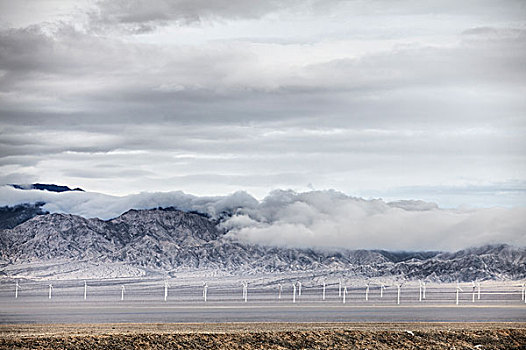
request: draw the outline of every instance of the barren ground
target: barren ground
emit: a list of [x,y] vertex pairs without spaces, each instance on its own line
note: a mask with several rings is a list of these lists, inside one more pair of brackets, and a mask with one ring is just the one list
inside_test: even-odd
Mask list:
[[403,323],[399,324],[385,323],[220,323],[216,324],[140,324],[8,325],[0,326],[0,349],[6,349],[201,349],[526,349],[526,323]]

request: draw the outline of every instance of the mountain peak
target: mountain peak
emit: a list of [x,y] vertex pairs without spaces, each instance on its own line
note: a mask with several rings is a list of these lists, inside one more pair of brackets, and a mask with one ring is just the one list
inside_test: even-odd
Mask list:
[[10,184],[13,188],[23,190],[40,190],[61,193],[59,192],[78,191],[84,192],[84,190],[80,188],[76,188],[72,189],[70,187],[66,186],[51,184],[45,184],[36,183],[32,184]]

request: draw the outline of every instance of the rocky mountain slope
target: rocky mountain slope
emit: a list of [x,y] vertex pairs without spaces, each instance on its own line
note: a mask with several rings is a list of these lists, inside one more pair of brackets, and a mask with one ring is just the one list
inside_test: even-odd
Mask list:
[[13,228],[22,223],[38,215],[48,214],[48,212],[42,210],[43,202],[38,202],[34,204],[22,204],[11,207],[8,206],[0,207],[0,229],[8,229]]
[[217,228],[217,222],[197,213],[188,213],[171,208],[170,209],[131,210],[112,220],[89,219],[69,214],[44,214],[36,216],[11,228],[0,230],[0,257],[3,267],[31,263],[49,263],[55,261],[117,263],[151,271],[170,272],[215,269],[232,273],[259,272],[324,271],[329,274],[339,270],[352,275],[365,277],[392,276],[411,279],[424,279],[446,281],[484,279],[520,279],[526,277],[526,249],[504,245],[484,247],[452,253],[428,252],[391,252],[376,250],[348,250],[328,251],[305,249],[294,249],[258,246],[232,240],[222,231]]

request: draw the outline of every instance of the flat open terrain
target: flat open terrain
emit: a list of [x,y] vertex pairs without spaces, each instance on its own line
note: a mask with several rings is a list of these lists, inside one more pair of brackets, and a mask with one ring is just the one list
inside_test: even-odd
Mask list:
[[278,294],[276,281],[252,281],[249,285],[247,302],[243,300],[239,281],[235,280],[230,284],[217,280],[210,282],[206,302],[203,297],[203,286],[197,281],[172,282],[166,291],[162,280],[88,281],[86,291],[82,281],[53,281],[52,299],[49,299],[49,281],[22,281],[16,299],[12,283],[0,284],[0,349],[279,349],[526,349],[526,305],[521,298],[520,284],[484,283],[480,297],[467,285],[456,301],[455,284],[429,284],[426,297],[420,300],[418,285],[408,283],[403,287],[398,305],[396,287],[389,285],[382,295],[377,283],[372,287],[366,301],[363,283],[350,284],[345,300],[339,294],[338,285],[334,283],[327,286],[325,301],[320,284],[304,283],[302,293],[294,296],[291,282],[284,283],[282,295]]
[[0,349],[162,349],[166,348],[175,349],[525,349],[526,339],[526,323],[325,323],[227,323],[205,324],[86,324],[66,325],[62,324],[42,325],[0,325]]
[[[53,281],[52,299],[49,299],[49,281],[21,281],[18,295],[15,299],[14,283],[0,283],[0,324],[97,323],[219,323],[242,322],[409,322],[526,322],[526,305],[522,299],[519,283],[483,283],[480,298],[473,292],[470,285],[464,285],[464,291],[457,296],[460,304],[456,305],[455,284],[428,284],[426,299],[419,300],[419,289],[416,283],[404,285],[400,297],[400,304],[397,304],[397,289],[391,284],[380,294],[379,284],[373,285],[366,301],[363,281],[356,282],[354,286],[349,286],[345,301],[339,295],[338,285],[334,282],[326,287],[326,300],[322,300],[322,287],[318,284],[304,282],[301,297],[298,292],[294,301],[291,280],[284,281],[281,299],[278,293],[277,282],[264,277],[260,281],[253,279],[249,285],[247,303],[243,300],[240,280],[234,278],[229,282],[219,278],[209,282],[207,302],[203,301],[203,288],[199,280],[172,281],[165,300],[164,280],[122,280],[87,281],[86,300],[84,300],[84,281]],[[124,296],[121,289],[124,284],[125,288]]]
[[237,305],[229,304],[173,304],[161,302],[140,303],[136,302],[95,303],[91,302],[68,303],[53,302],[0,302],[0,324],[53,323],[215,323],[242,322],[442,322],[526,322],[526,308],[524,304],[493,306],[451,305],[387,305],[319,304],[259,304],[241,303]]

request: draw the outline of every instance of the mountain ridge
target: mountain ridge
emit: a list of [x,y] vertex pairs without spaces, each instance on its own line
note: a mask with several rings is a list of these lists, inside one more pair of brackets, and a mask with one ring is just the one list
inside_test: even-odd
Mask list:
[[73,189],[69,187],[64,185],[48,184],[35,183],[33,184],[12,184],[8,185],[16,189],[25,190],[39,190],[59,193],[63,192],[76,191],[85,192],[84,190],[78,187]]
[[505,245],[479,247],[453,252],[393,252],[382,250],[346,250],[278,248],[244,243],[227,236],[225,231],[218,229],[217,223],[203,215],[185,212],[172,207],[143,210],[132,209],[113,219],[105,220],[58,213],[38,215],[12,228],[0,230],[0,258],[5,266],[21,265],[27,263],[48,263],[57,260],[65,260],[73,262],[92,261],[114,264],[122,264],[136,268],[163,273],[204,269],[222,270],[234,274],[250,271],[269,273],[303,271],[343,272],[364,277],[393,276],[410,279],[429,279],[443,281],[457,280],[466,281],[477,279],[516,279],[525,278],[526,250]]

